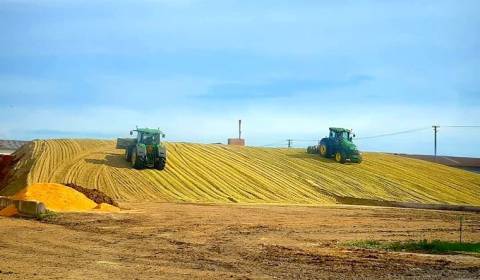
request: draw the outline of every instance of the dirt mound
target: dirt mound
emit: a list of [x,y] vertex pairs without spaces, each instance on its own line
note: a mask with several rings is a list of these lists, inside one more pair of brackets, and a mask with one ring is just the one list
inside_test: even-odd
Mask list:
[[110,197],[104,193],[96,189],[91,189],[82,187],[77,185],[73,183],[65,183],[64,185],[74,189],[79,192],[83,194],[87,197],[95,202],[95,203],[100,204],[104,203],[118,207],[119,206],[117,202],[115,201]]
[[430,204],[447,204],[480,205],[480,175],[433,163],[388,154],[374,153],[364,153],[364,162],[360,164],[339,164],[331,160],[308,154],[302,149],[291,149],[240,147],[183,143],[166,143],[168,151],[167,168],[163,171],[150,169],[135,170],[125,161],[122,150],[115,149],[115,141],[89,140],[41,140],[24,145],[15,155],[23,155],[14,167],[12,177],[8,185],[0,191],[0,195],[13,195],[25,186],[38,182],[69,183],[99,190],[115,200],[134,201],[205,202],[226,203],[333,204],[342,202],[337,197],[346,197],[363,200],[412,202]]

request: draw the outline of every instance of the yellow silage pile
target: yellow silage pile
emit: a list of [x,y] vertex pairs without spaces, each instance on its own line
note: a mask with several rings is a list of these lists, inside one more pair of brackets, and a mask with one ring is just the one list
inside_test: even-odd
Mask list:
[[37,140],[22,148],[16,154],[22,157],[15,167],[14,178],[0,193],[0,195],[13,195],[26,185],[42,182],[61,183],[71,183],[99,190],[116,200],[131,201],[206,202],[222,203],[333,204],[340,202],[340,198],[367,199],[379,201],[480,205],[480,175],[462,170],[420,160],[382,153],[363,153],[364,161],[360,164],[338,164],[332,160],[309,154],[303,149],[289,149],[246,147],[185,143],[166,143],[168,155],[166,168],[162,172],[154,169],[135,170],[125,159],[123,150],[115,149],[115,141],[95,140],[64,140]]
[[[26,187],[9,198],[16,200],[23,200],[38,201],[44,203],[47,209],[56,212],[66,212],[91,211],[97,208],[99,205],[81,193],[71,188],[61,184],[53,183],[36,183]],[[111,211],[119,208],[109,205],[110,207],[102,206],[102,211]]]

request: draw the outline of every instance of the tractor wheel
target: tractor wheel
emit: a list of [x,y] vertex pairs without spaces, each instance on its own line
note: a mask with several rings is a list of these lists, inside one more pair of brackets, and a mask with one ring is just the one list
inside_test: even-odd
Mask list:
[[126,148],[125,151],[125,158],[127,162],[131,162],[132,161],[132,157],[131,150],[128,148]]
[[159,170],[163,170],[165,168],[166,162],[166,158],[161,157],[161,158],[158,159],[158,161],[156,161],[154,165],[155,169]]
[[360,164],[362,161],[362,157],[361,156],[359,157],[358,158],[356,163]]
[[335,160],[340,163],[342,163],[342,164],[346,162],[346,158],[345,154],[338,151],[335,155]]
[[328,149],[326,144],[325,143],[321,143],[320,146],[320,155],[324,157],[328,157]]
[[142,160],[138,158],[137,151],[135,147],[132,152],[131,161],[132,167],[136,169],[142,169],[144,166],[144,164]]

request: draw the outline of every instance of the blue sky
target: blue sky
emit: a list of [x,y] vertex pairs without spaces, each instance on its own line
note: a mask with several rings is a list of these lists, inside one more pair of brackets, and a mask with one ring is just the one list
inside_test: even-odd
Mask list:
[[[0,1],[0,138],[24,139],[73,137],[112,138],[126,135],[134,125],[163,128],[169,141],[222,142],[236,134],[236,122],[240,117],[244,122],[244,134],[249,145],[281,144],[284,139],[317,139],[325,135],[329,126],[342,126],[354,129],[359,137],[436,125],[479,125],[480,118],[480,1],[190,1],[186,0],[142,1]],[[360,148],[365,150],[416,153],[432,153],[432,132],[428,129],[417,133],[358,141]],[[480,156],[480,129],[441,128],[439,135],[439,153],[453,155]],[[299,146],[311,143],[297,142]]]

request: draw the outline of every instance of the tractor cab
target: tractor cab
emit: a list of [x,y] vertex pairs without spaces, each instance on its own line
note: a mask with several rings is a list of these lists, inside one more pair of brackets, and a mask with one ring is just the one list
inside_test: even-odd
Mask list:
[[130,135],[133,135],[133,132],[137,132],[137,143],[147,145],[157,145],[161,142],[160,138],[164,138],[165,136],[160,130],[156,129],[137,129],[130,132]]
[[353,138],[355,135],[349,130],[342,128],[330,128],[330,133],[329,138],[333,140],[338,140],[336,141],[344,140],[352,142]]

